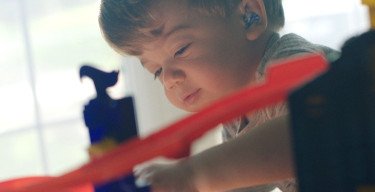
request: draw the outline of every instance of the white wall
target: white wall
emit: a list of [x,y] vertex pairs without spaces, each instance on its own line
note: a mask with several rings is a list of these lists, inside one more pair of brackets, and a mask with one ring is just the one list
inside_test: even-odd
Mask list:
[[286,25],[282,33],[292,32],[296,33],[315,43],[326,45],[339,50],[345,40],[352,36],[363,32],[369,28],[368,10],[367,7],[361,4],[361,0],[284,0],[284,5],[286,21]]

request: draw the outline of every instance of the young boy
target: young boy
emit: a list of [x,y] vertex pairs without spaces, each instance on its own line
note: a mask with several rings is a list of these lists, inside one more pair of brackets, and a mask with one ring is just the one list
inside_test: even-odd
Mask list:
[[[121,54],[137,56],[141,61],[142,65],[161,82],[168,100],[177,107],[190,112],[196,112],[220,98],[250,85],[264,77],[265,68],[274,60],[309,53],[319,53],[327,55],[335,52],[329,48],[312,44],[297,35],[291,34],[280,37],[277,32],[284,24],[284,16],[281,0],[102,0],[99,22],[105,38],[110,45]],[[240,191],[271,191],[277,187],[283,191],[295,191],[293,165],[288,130],[288,119],[286,105],[279,105],[244,116],[225,124],[223,135],[225,143],[186,159],[167,164],[152,164],[137,172],[140,176],[146,178],[150,183],[153,191],[222,191],[252,186],[263,185],[258,187],[248,188]]]

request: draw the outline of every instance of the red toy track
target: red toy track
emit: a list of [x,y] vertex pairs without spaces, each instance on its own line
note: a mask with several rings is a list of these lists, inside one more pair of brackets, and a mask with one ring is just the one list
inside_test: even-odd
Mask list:
[[265,82],[242,90],[216,102],[208,107],[195,114],[181,120],[142,140],[135,138],[121,145],[101,158],[94,160],[73,171],[58,177],[54,177],[39,183],[26,187],[14,187],[4,192],[48,192],[52,191],[57,192],[86,183],[91,183],[98,184],[107,182],[122,176],[130,174],[134,166],[152,158],[160,156],[165,156],[171,158],[179,158],[188,156],[190,151],[190,146],[194,140],[198,138],[217,125],[249,112],[257,110],[270,105],[285,101],[291,91],[301,86],[326,71],[328,67],[326,60],[321,55],[310,55],[302,57],[284,61],[274,65],[267,70],[267,77]]

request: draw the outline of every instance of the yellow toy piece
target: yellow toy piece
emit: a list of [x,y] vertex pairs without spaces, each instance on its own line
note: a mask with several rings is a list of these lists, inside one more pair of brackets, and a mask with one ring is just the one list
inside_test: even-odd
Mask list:
[[371,28],[375,29],[375,0],[362,0],[362,3],[368,6],[369,8],[370,16],[371,24]]
[[102,156],[107,152],[115,148],[118,144],[115,140],[107,138],[102,141],[98,143],[92,145],[88,148],[88,152],[91,159],[94,159]]

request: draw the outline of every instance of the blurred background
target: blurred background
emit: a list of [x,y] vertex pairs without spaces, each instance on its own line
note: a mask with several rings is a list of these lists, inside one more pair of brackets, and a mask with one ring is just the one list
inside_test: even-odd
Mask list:
[[[1,0],[0,5],[0,181],[23,176],[48,175],[57,175],[68,171],[77,167],[88,160],[86,150],[89,144],[89,138],[82,116],[83,107],[95,94],[92,82],[87,79],[80,81],[78,73],[79,67],[84,63],[89,63],[106,71],[110,71],[120,69],[121,73],[120,82],[113,88],[109,90],[112,97],[119,98],[129,95],[135,96],[137,118],[141,136],[145,136],[182,117],[187,114],[172,107],[166,100],[161,91],[160,84],[140,66],[136,58],[120,56],[109,48],[102,38],[98,25],[97,19],[100,1],[96,0],[15,0],[11,1]],[[284,0],[284,5],[287,24],[282,33],[294,32],[313,42],[322,44],[339,49],[344,41],[349,37],[367,30],[369,25],[366,6],[361,5],[360,0]]]

